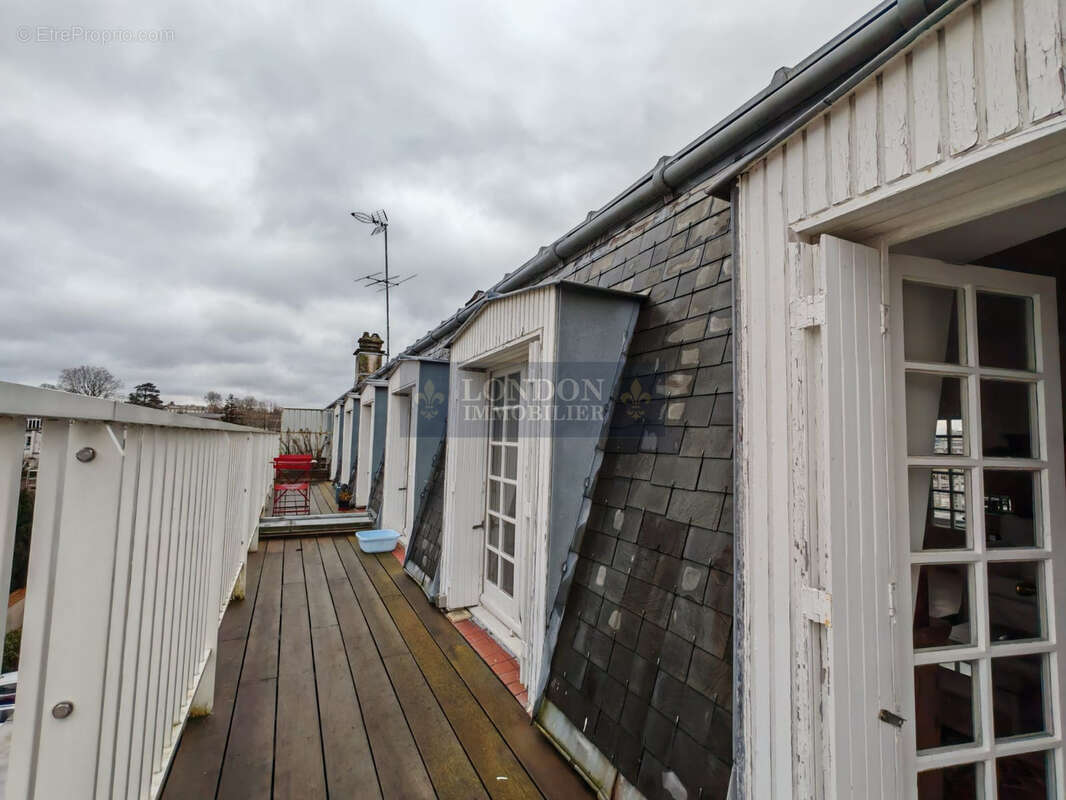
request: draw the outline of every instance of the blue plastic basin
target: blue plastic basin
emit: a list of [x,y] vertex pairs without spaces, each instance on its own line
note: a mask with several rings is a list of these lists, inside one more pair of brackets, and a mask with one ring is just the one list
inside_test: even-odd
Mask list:
[[356,532],[360,548],[363,552],[368,553],[390,552],[395,549],[400,537],[399,533],[393,530],[383,529]]

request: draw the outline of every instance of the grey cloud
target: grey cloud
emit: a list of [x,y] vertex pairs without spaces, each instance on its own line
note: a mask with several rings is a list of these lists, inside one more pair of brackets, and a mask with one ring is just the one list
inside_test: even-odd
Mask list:
[[[61,367],[88,362],[106,364],[129,385],[153,379],[167,398],[235,390],[298,405],[328,403],[351,381],[353,340],[364,330],[384,330],[383,298],[352,279],[381,268],[381,240],[346,216],[350,209],[388,208],[393,270],[419,276],[393,295],[392,346],[397,351],[621,190],[659,158],[699,134],[767,82],[775,67],[800,60],[863,11],[845,0],[648,3],[624,0],[506,4],[484,0],[351,3],[233,8],[212,4],[75,3],[17,3],[5,9],[0,52],[0,171],[0,378],[30,383],[53,380]],[[155,44],[17,43],[19,24],[170,30],[174,41]]]

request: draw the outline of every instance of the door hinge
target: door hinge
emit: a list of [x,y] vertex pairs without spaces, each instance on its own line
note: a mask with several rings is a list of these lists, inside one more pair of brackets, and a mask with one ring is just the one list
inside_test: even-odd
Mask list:
[[886,334],[889,329],[889,306],[885,304],[880,304],[880,330],[881,334]]
[[879,713],[879,719],[884,722],[897,728],[901,728],[905,721],[902,717],[886,709],[881,709]]
[[824,325],[825,319],[825,297],[823,292],[812,295],[792,299],[790,303],[790,323],[793,330],[799,330]]
[[896,583],[891,581],[888,585],[888,613],[890,618],[894,618],[896,615]]
[[805,587],[801,592],[800,598],[801,610],[804,616],[809,620],[827,627],[831,627],[831,595],[827,592],[809,587]]

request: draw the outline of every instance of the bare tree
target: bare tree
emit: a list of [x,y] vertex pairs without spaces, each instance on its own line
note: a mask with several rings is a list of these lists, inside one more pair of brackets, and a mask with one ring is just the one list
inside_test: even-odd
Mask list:
[[64,391],[96,397],[108,398],[113,396],[121,386],[121,382],[106,368],[95,366],[84,365],[75,367],[63,369],[59,375],[58,388]]

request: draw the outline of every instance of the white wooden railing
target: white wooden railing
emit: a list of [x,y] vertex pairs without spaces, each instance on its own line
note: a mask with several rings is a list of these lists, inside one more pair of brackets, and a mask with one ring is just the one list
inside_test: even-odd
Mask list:
[[[9,585],[26,417],[42,417],[43,436],[38,475],[12,743],[6,786],[6,798],[133,798],[156,797],[188,714],[210,712],[219,621],[231,596],[242,596],[246,552],[257,547],[257,521],[270,485],[270,458],[277,454],[278,435],[211,420],[0,382],[0,587]],[[7,603],[0,603],[0,632]]]

